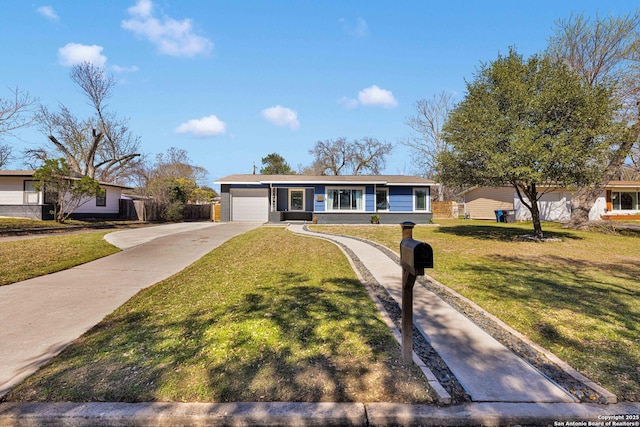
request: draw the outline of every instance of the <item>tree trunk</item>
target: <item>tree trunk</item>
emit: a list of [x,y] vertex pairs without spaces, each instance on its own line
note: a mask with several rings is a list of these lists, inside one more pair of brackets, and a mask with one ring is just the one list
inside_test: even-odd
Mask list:
[[589,219],[589,215],[592,208],[600,194],[604,191],[607,182],[591,187],[583,187],[578,189],[571,199],[571,213],[570,220],[567,224],[567,227],[574,229],[584,229],[588,227]]
[[530,211],[531,211],[532,218],[534,229],[534,234],[535,238],[539,239],[543,239],[544,235],[543,234],[540,218],[540,213],[539,208],[537,202],[532,202]]
[[543,234],[540,218],[540,211],[537,203],[538,197],[537,187],[535,183],[527,184],[520,186],[514,181],[510,183],[513,185],[520,200],[523,205],[528,208],[531,214],[534,228],[534,237],[538,239],[543,239],[544,235]]

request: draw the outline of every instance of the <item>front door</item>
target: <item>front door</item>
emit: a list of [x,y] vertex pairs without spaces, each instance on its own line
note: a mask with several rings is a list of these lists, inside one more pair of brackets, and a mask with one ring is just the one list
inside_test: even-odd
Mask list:
[[289,193],[289,211],[304,211],[304,190],[291,189]]

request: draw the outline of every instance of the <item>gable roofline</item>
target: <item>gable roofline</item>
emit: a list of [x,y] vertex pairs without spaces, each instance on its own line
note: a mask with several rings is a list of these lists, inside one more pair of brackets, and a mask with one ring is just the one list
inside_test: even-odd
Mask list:
[[636,188],[640,187],[640,181],[609,181],[606,186],[608,188]]
[[[32,178],[35,173],[35,170],[0,170],[0,177],[6,176],[7,177],[17,177]],[[132,189],[132,187],[127,186],[118,184],[105,182],[101,181],[98,181],[99,184],[105,186],[116,187],[124,189]],[[70,177],[70,179],[78,179],[74,177]]]
[[[640,181],[609,181],[605,186],[605,188],[610,189],[623,189],[627,188],[631,189],[640,188]],[[464,190],[456,195],[457,197],[461,197],[471,192],[476,190],[482,186],[476,185]],[[492,188],[513,187],[509,184],[506,184],[502,186],[486,186],[486,188]],[[567,189],[563,187],[557,186],[556,188],[557,190],[566,191]],[[539,188],[549,188],[548,186],[546,187],[542,186]]]
[[376,185],[397,186],[405,186],[409,185],[420,186],[437,186],[438,184],[431,180],[415,176],[395,175],[322,175],[318,176],[312,175],[271,175],[235,174],[216,180],[213,184],[247,185],[288,184],[324,184],[329,185],[333,184],[360,185],[372,184]]

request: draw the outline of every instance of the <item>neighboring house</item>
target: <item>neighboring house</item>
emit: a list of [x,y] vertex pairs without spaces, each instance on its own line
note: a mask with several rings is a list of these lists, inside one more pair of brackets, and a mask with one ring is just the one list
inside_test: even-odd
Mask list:
[[[472,219],[496,219],[495,210],[516,210],[516,220],[530,220],[531,216],[529,211],[521,202],[512,186],[494,187],[480,187],[476,186],[468,189],[457,195],[463,198],[465,217]],[[609,220],[640,219],[640,181],[610,181],[606,187],[605,191],[597,200],[590,212],[589,216],[591,220]],[[570,217],[572,193],[568,189],[557,188],[544,194],[538,204],[542,220],[563,222],[568,221]]]
[[604,197],[599,198],[604,200],[605,212],[601,215],[602,219],[617,220],[622,220],[631,219],[640,220],[640,181],[611,181],[606,188]]
[[278,222],[292,220],[316,221],[320,223],[347,223],[354,224],[371,223],[373,214],[379,216],[381,223],[396,223],[407,221],[424,224],[431,220],[431,187],[439,185],[430,180],[414,176],[385,175],[381,176],[317,176],[295,175],[232,175],[215,181],[221,186],[221,221]]
[[[42,191],[37,191],[34,187],[37,182],[33,178],[35,171],[31,170],[0,170],[0,217],[21,217],[35,219],[53,219],[52,211],[52,205],[48,203]],[[121,185],[100,182],[101,187],[105,190],[105,195],[101,197],[93,197],[73,212],[71,217],[76,219],[85,218],[118,218],[120,214],[120,202],[122,189],[129,188]]]
[[486,187],[474,186],[456,195],[463,199],[464,217],[471,219],[496,219],[495,210],[514,210],[514,190],[512,186],[496,187]]

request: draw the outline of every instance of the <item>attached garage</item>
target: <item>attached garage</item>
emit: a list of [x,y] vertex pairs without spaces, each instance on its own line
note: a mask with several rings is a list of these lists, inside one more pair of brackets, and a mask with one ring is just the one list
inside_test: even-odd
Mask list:
[[231,221],[246,222],[267,222],[268,218],[269,208],[268,189],[231,189],[230,193],[231,201]]

